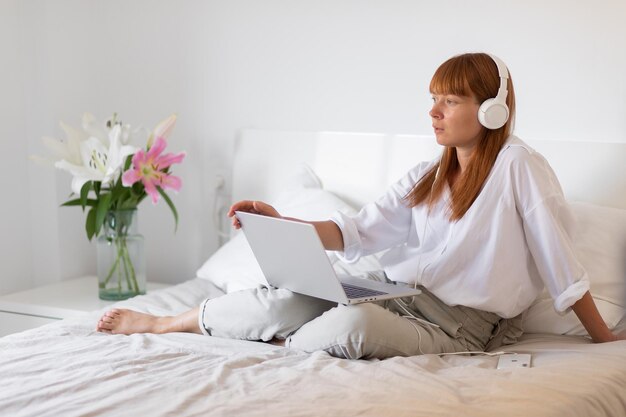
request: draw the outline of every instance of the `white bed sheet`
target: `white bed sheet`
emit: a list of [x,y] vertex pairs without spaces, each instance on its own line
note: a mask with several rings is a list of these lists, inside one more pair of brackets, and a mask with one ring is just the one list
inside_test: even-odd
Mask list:
[[[0,339],[0,416],[15,416],[348,416],[357,415],[380,416],[626,416],[626,341],[595,345],[580,337],[566,336],[526,335],[520,342],[504,350],[533,353],[532,369],[495,370],[497,358],[481,356],[424,356],[374,361],[336,359],[322,352],[308,354],[263,343],[236,341],[182,333],[159,335],[140,334],[129,336],[101,334],[93,330],[100,311],[79,318],[63,321]],[[194,279],[177,286],[124,302],[119,305],[156,314],[175,314],[196,305],[207,295],[217,296],[221,293],[207,281]]]

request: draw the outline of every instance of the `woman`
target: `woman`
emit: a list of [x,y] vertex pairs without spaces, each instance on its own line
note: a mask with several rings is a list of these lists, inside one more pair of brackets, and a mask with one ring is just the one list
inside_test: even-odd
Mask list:
[[[385,272],[371,274],[374,278],[421,288],[422,294],[413,298],[348,306],[339,305],[280,289],[262,287],[228,294],[202,303],[199,307],[175,317],[158,317],[118,308],[103,315],[97,326],[98,331],[128,334],[138,332],[192,332],[238,339],[270,341],[306,351],[324,350],[335,356],[349,358],[382,358],[430,353],[480,351],[514,340],[520,333],[520,317],[546,285],[554,300],[555,310],[562,312],[573,309],[595,343],[625,338],[612,333],[601,318],[590,295],[587,274],[575,257],[569,235],[571,215],[556,177],[544,159],[511,133],[515,111],[514,89],[506,67],[498,58],[481,53],[456,56],[440,65],[429,84],[433,102],[430,113],[437,142],[445,147],[440,160],[420,163],[376,201],[365,206],[354,218],[337,213],[328,221],[312,222],[327,250],[341,251],[348,262],[390,248],[381,261]],[[274,208],[262,202],[244,201],[234,204],[228,213],[236,229],[241,226],[233,214],[237,210],[281,218]]]

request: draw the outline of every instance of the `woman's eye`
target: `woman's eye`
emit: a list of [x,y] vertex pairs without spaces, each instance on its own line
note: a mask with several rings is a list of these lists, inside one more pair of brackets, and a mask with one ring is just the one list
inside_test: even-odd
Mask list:
[[446,104],[451,105],[457,104],[456,103],[456,101],[451,99],[446,99]]

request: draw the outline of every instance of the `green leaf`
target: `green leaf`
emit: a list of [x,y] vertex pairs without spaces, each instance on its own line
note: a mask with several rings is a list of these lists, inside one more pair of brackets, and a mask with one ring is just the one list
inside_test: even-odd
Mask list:
[[123,172],[127,171],[130,167],[132,162],[132,159],[134,155],[128,155],[126,159],[124,165]]
[[131,190],[132,194],[138,196],[144,196],[146,195],[145,190],[145,188],[141,182],[136,182],[136,183],[132,185]]
[[89,211],[86,220],[85,226],[88,239],[88,240],[92,241],[91,240],[95,234],[95,229],[96,211],[95,207],[92,207]]
[[80,200],[83,211],[85,210],[88,194],[92,187],[92,183],[91,181],[87,181],[82,187],[80,191]]
[[87,206],[94,207],[97,205],[98,201],[94,199],[88,199],[83,203],[82,199],[78,198],[66,202],[60,205],[63,206],[67,206],[65,207],[72,206],[79,206],[79,205],[84,207]]
[[96,210],[95,227],[95,234],[98,235],[103,224],[106,216],[107,211],[109,210],[112,196],[110,192],[105,194],[102,194],[97,206]]
[[173,203],[169,197],[164,191],[162,188],[157,186],[156,188],[160,194],[164,199],[170,208],[174,216],[175,220],[175,232],[177,231],[178,219],[178,214],[176,209]]

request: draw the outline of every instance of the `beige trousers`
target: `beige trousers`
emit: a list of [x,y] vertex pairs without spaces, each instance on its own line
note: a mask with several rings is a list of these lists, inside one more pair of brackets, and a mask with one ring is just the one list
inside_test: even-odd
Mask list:
[[[246,340],[268,341],[274,338],[284,339],[287,347],[310,352],[323,350],[336,357],[353,359],[384,358],[432,353],[442,353],[472,351],[483,351],[499,326],[501,318],[495,314],[461,306],[448,306],[424,288],[422,294],[409,298],[346,306],[295,293],[288,290],[261,286],[256,288],[232,293],[212,299],[207,299],[200,305],[199,326],[205,334],[218,337]],[[383,273],[373,273],[370,278],[381,280],[386,279]]]

